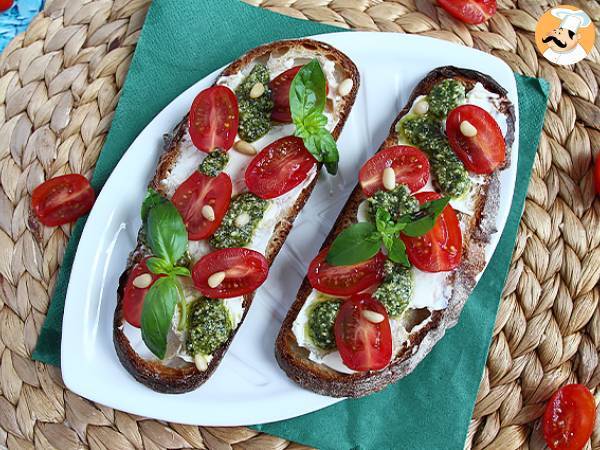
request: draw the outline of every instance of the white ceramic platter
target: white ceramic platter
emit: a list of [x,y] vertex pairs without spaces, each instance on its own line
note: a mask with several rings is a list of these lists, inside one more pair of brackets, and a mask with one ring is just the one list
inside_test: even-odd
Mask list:
[[[67,294],[62,338],[62,371],[65,384],[72,391],[91,400],[127,412],[178,423],[229,426],[263,423],[294,417],[328,406],[340,400],[311,393],[290,382],[274,359],[274,341],[282,320],[292,302],[310,261],[315,255],[356,182],[358,170],[364,161],[373,154],[388,133],[390,125],[415,86],[431,70],[444,64],[478,70],[491,76],[508,91],[518,113],[516,84],[511,69],[504,63],[491,55],[436,39],[391,33],[344,32],[313,37],[331,44],[347,54],[360,69],[361,84],[357,99],[338,143],[341,156],[340,173],[333,179],[322,174],[318,184],[271,269],[268,281],[259,289],[250,312],[220,366],[209,381],[194,392],[181,395],[167,395],[154,392],[133,379],[118,361],[112,342],[112,324],[118,279],[124,269],[129,252],[134,248],[140,223],[139,209],[162,147],[162,136],[176,125],[186,113],[196,93],[211,85],[220,71],[216,71],[186,90],[153,119],[133,143],[115,169],[99,196],[87,222],[76,255]],[[503,229],[512,199],[518,156],[518,121],[510,168],[501,173],[501,203],[497,228]],[[500,233],[496,233],[488,249],[488,260],[496,246]]]

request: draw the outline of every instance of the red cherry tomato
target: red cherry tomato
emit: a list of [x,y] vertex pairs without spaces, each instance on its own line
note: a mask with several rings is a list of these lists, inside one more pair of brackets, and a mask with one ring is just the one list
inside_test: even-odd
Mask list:
[[89,212],[93,205],[95,198],[94,192],[89,182],[84,176],[77,174],[69,174],[50,179],[35,188],[32,193],[31,205],[34,213],[43,225],[50,226],[56,226],[72,222]]
[[495,14],[497,7],[496,0],[437,0],[439,5],[443,8],[450,14],[463,22],[473,24],[479,24],[486,21]]
[[[141,327],[141,318],[144,300],[147,293],[156,280],[164,275],[157,275],[150,272],[146,264],[148,257],[137,263],[131,270],[128,276],[123,295],[123,311],[125,320],[133,326],[139,328]],[[134,286],[134,281],[139,275],[150,274],[151,280],[147,286],[140,288]]]
[[[417,237],[401,236],[406,246],[408,259],[414,266],[423,271],[432,272],[448,271],[457,267],[461,261],[462,253],[462,234],[456,214],[451,206],[447,205],[442,213],[438,218],[433,228],[423,236]],[[442,197],[436,192],[418,192],[414,197],[422,204]]]
[[[180,185],[173,196],[172,201],[182,216],[187,229],[190,240],[200,240],[211,236],[219,226],[229,206],[232,193],[232,183],[228,174],[222,172],[217,177],[210,177],[196,170],[186,181]],[[202,208],[206,205],[211,206],[214,213],[214,220],[209,220],[202,214]]]
[[596,413],[596,408],[594,398],[588,388],[580,384],[571,384],[562,387],[552,396],[546,407],[542,422],[545,441],[551,450],[578,450],[583,448],[593,432]]
[[239,119],[239,114],[237,98],[232,90],[225,86],[220,85],[211,87],[200,92],[193,101],[189,116],[189,131],[193,144],[202,151],[209,152],[215,149],[229,150],[232,146],[238,129]]
[[367,161],[362,167],[359,174],[360,183],[364,193],[368,198],[376,192],[383,189],[382,175],[385,168],[391,167],[394,169],[397,184],[406,184],[412,193],[417,191],[427,184],[429,177],[429,162],[427,156],[420,150],[414,147],[408,146],[394,146],[380,151]]
[[13,0],[0,0],[0,12],[3,12],[11,8],[14,2]]
[[316,159],[306,149],[301,138],[293,136],[289,136],[280,139],[270,144],[259,153],[249,164],[245,173],[245,181],[249,191],[264,199],[271,199],[284,194],[298,185],[305,180],[309,172],[317,163]]
[[[282,73],[276,77],[270,82],[269,86],[272,92],[272,96],[274,103],[274,107],[272,113],[272,120],[282,123],[291,123],[292,121],[289,102],[289,93],[291,82],[298,72],[303,66],[296,66]],[[328,93],[328,85],[326,85],[326,93]]]
[[[369,294],[358,294],[343,302],[337,315],[334,326],[336,345],[344,364],[351,369],[356,371],[379,370],[387,366],[391,360],[392,352],[392,340],[390,324],[387,312],[384,306]],[[367,311],[373,312],[376,320],[369,316]],[[383,321],[375,322],[380,319],[377,315],[383,316]]]
[[[194,265],[192,272],[193,282],[197,289],[206,297],[223,299],[235,297],[247,294],[257,289],[267,278],[269,267],[267,260],[262,254],[256,251],[244,248],[229,248],[218,250],[203,257]],[[209,287],[209,277],[222,271],[226,277],[215,287]]]
[[597,195],[600,195],[600,157],[599,155],[596,159],[594,167],[594,179],[595,191]]
[[311,263],[308,270],[308,279],[313,288],[323,293],[341,296],[349,296],[365,290],[381,282],[384,277],[384,268],[385,256],[380,252],[370,259],[354,265],[344,266],[331,266],[325,261],[329,248],[328,246],[316,256]]
[[[450,144],[453,150],[469,171],[480,174],[490,174],[504,163],[506,158],[506,151],[505,142],[499,125],[489,113],[482,108],[472,105],[464,105],[456,108],[450,112],[446,122],[446,130]],[[467,137],[460,131],[460,126],[463,121],[467,121],[477,129],[477,134],[473,137]]]

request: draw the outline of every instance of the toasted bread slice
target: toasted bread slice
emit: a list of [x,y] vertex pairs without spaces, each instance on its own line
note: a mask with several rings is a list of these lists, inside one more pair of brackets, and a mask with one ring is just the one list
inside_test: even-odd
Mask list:
[[[153,358],[144,357],[137,352],[124,329],[126,325],[123,316],[123,290],[130,270],[138,261],[149,255],[149,251],[138,237],[138,245],[130,255],[126,269],[121,276],[117,296],[118,300],[114,316],[113,338],[116,351],[121,362],[135,379],[156,391],[167,393],[183,393],[197,388],[211,376],[219,364],[232,341],[237,330],[242,324],[254,297],[254,293],[244,296],[243,303],[243,314],[239,323],[225,343],[214,352],[206,370],[201,371],[192,363],[181,360],[167,363]],[[354,102],[359,86],[359,72],[354,63],[345,55],[330,45],[320,42],[306,39],[275,42],[253,49],[225,68],[217,80],[217,84],[224,79],[245,72],[256,62],[265,63],[270,56],[276,56],[284,60],[288,54],[295,59],[296,65],[304,63],[315,57],[323,58],[333,63],[335,77],[339,82],[349,78],[353,81],[351,92],[344,95],[331,113],[335,119],[335,126],[330,131],[337,141]],[[164,182],[175,167],[182,151],[182,143],[189,138],[187,115],[174,131],[159,162],[155,175],[149,186],[169,198],[169,191]],[[312,192],[318,177],[314,176],[311,182],[304,187],[293,204],[289,206],[276,224],[266,247],[265,257],[271,265],[287,236],[298,213],[303,207]],[[332,108],[331,103],[326,108]]]
[[[343,373],[309,359],[309,349],[299,346],[292,327],[312,289],[307,277],[300,288],[295,301],[284,320],[276,342],[276,356],[278,363],[291,379],[305,388],[324,395],[336,397],[361,397],[380,390],[410,373],[444,335],[445,331],[456,324],[464,304],[475,286],[477,277],[485,267],[485,248],[492,234],[496,232],[495,220],[499,204],[499,178],[497,171],[483,179],[475,203],[472,217],[459,213],[463,228],[463,257],[459,266],[449,276],[447,282],[452,289],[447,308],[439,310],[414,309],[406,319],[408,335],[389,365],[381,371]],[[397,124],[410,110],[417,97],[428,94],[432,87],[442,79],[453,78],[464,83],[468,92],[477,83],[481,83],[485,89],[499,96],[499,110],[508,122],[505,137],[507,151],[506,166],[510,164],[510,150],[514,142],[515,122],[514,108],[507,97],[507,92],[491,78],[479,72],[447,66],[433,70],[416,86],[407,104],[391,126],[390,132],[380,149],[398,145]],[[328,247],[343,229],[356,222],[359,205],[366,199],[359,184],[354,190],[321,248]]]

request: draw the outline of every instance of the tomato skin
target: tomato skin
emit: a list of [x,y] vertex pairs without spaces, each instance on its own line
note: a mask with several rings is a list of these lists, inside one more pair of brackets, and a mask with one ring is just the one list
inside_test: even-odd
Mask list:
[[429,179],[430,169],[429,161],[426,155],[422,151],[415,147],[409,146],[394,146],[382,150],[378,152],[363,165],[360,171],[359,176],[360,183],[364,193],[368,198],[383,188],[382,174],[385,168],[392,167],[396,175],[396,184],[405,184],[411,192],[415,192],[424,187]]
[[449,13],[460,21],[471,24],[480,24],[486,21],[494,15],[497,8],[497,4],[496,0],[437,0],[437,3]]
[[[432,230],[420,237],[411,237],[401,234],[401,238],[406,246],[408,259],[417,269],[427,272],[433,272],[450,271],[458,266],[462,258],[462,234],[456,213],[451,206],[447,205],[442,213],[438,218]],[[418,192],[414,197],[422,204],[442,197],[436,192]]]
[[[196,170],[188,179],[178,187],[171,200],[180,213],[188,231],[189,240],[201,240],[209,237],[217,230],[229,206],[232,194],[232,182],[228,174],[222,172],[217,177],[211,177]],[[209,221],[202,215],[202,208],[205,204],[212,207],[215,215],[215,220]]]
[[594,398],[588,388],[580,384],[570,384],[562,387],[553,394],[546,407],[542,422],[544,439],[551,450],[578,450],[584,447],[594,429],[596,410]]
[[[192,278],[195,286],[205,297],[220,299],[232,298],[253,292],[265,281],[268,275],[269,265],[265,257],[259,252],[245,248],[227,248],[207,254],[194,265],[192,272]],[[218,286],[213,288],[209,286],[208,281],[209,277],[218,272],[225,272],[225,278]]]
[[[389,318],[385,307],[369,294],[357,294],[343,302],[336,317],[334,328],[336,346],[345,365],[355,371],[380,370],[387,366],[391,360],[392,352],[392,339]],[[384,320],[376,324],[366,319],[361,313],[365,310],[373,311],[384,316]]]
[[[123,293],[123,312],[125,320],[133,326],[139,328],[141,327],[141,316],[145,297],[149,290],[156,280],[165,275],[157,275],[149,271],[146,262],[150,257],[146,257],[139,262],[130,270]],[[138,276],[146,273],[151,275],[152,279],[151,284],[145,288],[138,288],[133,285],[133,282]]]
[[[456,108],[449,113],[446,123],[446,130],[450,144],[453,150],[469,171],[479,174],[489,174],[503,165],[506,158],[506,145],[499,125],[487,111],[475,105],[463,105]],[[460,124],[465,120],[471,123],[477,130],[477,135],[473,137],[465,137],[460,130]]]
[[[308,273],[308,278],[311,285],[314,289],[326,294],[341,296],[349,296],[365,290],[381,282],[384,277],[384,263],[386,259],[382,252],[377,253],[375,256],[368,260],[351,266],[331,266],[325,260],[330,247],[326,247],[313,260],[309,266]],[[339,284],[341,280],[344,284]]]
[[600,195],[600,156],[596,158],[596,159],[594,167],[594,179],[595,191],[597,195]]
[[14,0],[0,0],[0,12],[2,12],[6,11],[12,7],[14,3]]
[[95,200],[95,194],[88,180],[83,176],[79,174],[69,174],[51,178],[38,186],[32,191],[31,205],[34,213],[41,223],[47,226],[57,226],[73,222],[90,211]]
[[317,163],[316,159],[308,152],[301,138],[294,136],[286,136],[266,146],[250,163],[245,171],[245,182],[250,192],[264,199],[270,199],[278,197],[288,192],[306,179],[309,172]]
[[190,136],[194,145],[200,150],[208,153],[216,149],[228,150],[233,146],[239,123],[239,112],[237,98],[232,90],[225,86],[216,85],[202,91],[195,97],[190,110],[188,123]]

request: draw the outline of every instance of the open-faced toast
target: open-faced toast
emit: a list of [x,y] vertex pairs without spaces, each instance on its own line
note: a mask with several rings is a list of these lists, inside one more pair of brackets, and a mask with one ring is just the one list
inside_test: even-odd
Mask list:
[[[150,250],[144,239],[144,231],[140,230],[137,247],[131,253],[126,268],[120,279],[117,304],[114,316],[113,338],[117,354],[122,364],[138,381],[159,392],[180,393],[195,389],[209,378],[218,366],[244,319],[253,300],[254,292],[248,293],[237,298],[224,300],[233,328],[227,337],[200,365],[186,348],[187,333],[171,333],[169,344],[169,358],[162,360],[152,355],[145,346],[139,330],[125,321],[123,298],[130,273],[135,266],[150,255]],[[315,59],[319,61],[328,86],[327,99],[324,112],[328,122],[326,127],[334,139],[338,138],[354,102],[359,85],[359,73],[353,62],[345,55],[328,44],[306,39],[277,42],[261,46],[250,51],[226,67],[216,80],[215,85],[225,85],[235,92],[258,64],[264,66],[269,75],[269,82],[292,67],[304,65]],[[288,192],[267,204],[266,210],[253,229],[248,247],[261,253],[270,266],[283,244],[296,216],[308,199],[316,182],[321,164],[317,164],[301,183]],[[179,186],[194,172],[206,155],[194,147],[189,131],[189,121],[187,115],[169,137],[150,187],[164,198],[171,199]],[[231,176],[234,197],[246,192],[244,171],[257,153],[280,137],[294,134],[294,124],[272,124],[267,134],[251,142],[252,146],[237,146],[238,136],[234,148],[229,151],[231,161],[223,171]],[[189,242],[189,267],[212,250],[208,239]],[[270,93],[268,83],[264,83],[257,94]],[[194,287],[189,283],[184,283],[186,294]],[[257,96],[251,91],[250,98]]]
[[[278,363],[291,379],[305,388],[321,394],[337,397],[361,397],[380,390],[410,373],[444,335],[445,331],[456,324],[462,309],[485,265],[485,248],[496,229],[496,217],[498,209],[500,188],[498,172],[510,164],[510,151],[514,141],[515,123],[514,108],[508,99],[506,90],[489,77],[479,72],[447,66],[433,70],[416,86],[406,105],[392,125],[388,137],[378,151],[403,144],[412,145],[400,131],[402,119],[414,113],[418,102],[430,93],[433,87],[446,80],[457,80],[465,87],[466,102],[485,106],[500,123],[506,149],[506,159],[492,173],[478,176],[469,193],[469,205],[466,209],[464,199],[454,204],[462,231],[462,258],[456,268],[446,273],[442,286],[438,286],[423,276],[413,282],[412,296],[408,306],[396,321],[390,319],[393,338],[393,350],[391,358],[382,369],[355,371],[345,366],[335,343],[338,339],[337,330],[334,338],[333,318],[329,319],[329,343],[334,342],[333,346],[324,352],[311,339],[308,317],[320,301],[331,300],[341,296],[323,295],[313,288],[307,275],[293,304],[284,320],[276,342],[275,352]],[[331,246],[341,232],[357,222],[366,197],[359,183],[351,195],[322,247],[321,253]],[[436,305],[414,299],[418,295],[423,299],[429,295]],[[416,288],[418,283],[422,283],[426,290]],[[435,301],[434,295],[441,296],[443,301]],[[376,315],[376,322],[383,319],[383,315]]]

